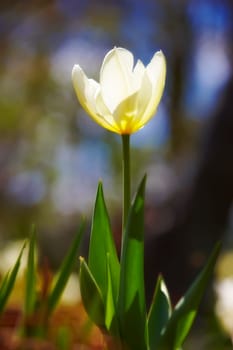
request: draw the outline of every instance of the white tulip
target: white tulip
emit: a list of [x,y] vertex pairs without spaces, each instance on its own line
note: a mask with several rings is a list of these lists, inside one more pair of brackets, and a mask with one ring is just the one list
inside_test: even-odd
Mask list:
[[120,134],[130,134],[136,132],[146,124],[155,114],[161,98],[164,88],[166,72],[166,63],[164,55],[161,51],[156,52],[148,65],[145,67],[139,59],[134,67],[134,57],[131,52],[123,48],[114,48],[105,55],[100,72],[100,81],[99,83],[92,79],[88,79],[80,66],[76,65],[73,67],[72,74],[73,85],[80,103],[87,113],[101,126],[113,132]]

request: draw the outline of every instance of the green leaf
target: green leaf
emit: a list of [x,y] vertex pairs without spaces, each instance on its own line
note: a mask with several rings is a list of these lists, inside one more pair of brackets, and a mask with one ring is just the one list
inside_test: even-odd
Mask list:
[[197,308],[196,310],[192,310],[188,311],[187,312],[183,317],[181,316],[179,320],[177,325],[177,329],[175,343],[175,347],[176,349],[180,349],[180,347],[183,343],[185,339],[188,334],[193,323],[197,313]]
[[83,304],[90,318],[95,324],[105,330],[105,308],[102,294],[100,289],[95,279],[85,261],[84,258],[80,257],[80,290]]
[[105,203],[102,185],[103,184],[99,183],[96,198],[93,216],[92,221],[92,225],[90,241],[88,261],[88,265],[102,293],[104,300],[106,300],[107,290],[107,278],[108,280],[107,271],[107,254],[109,254],[109,265],[111,272],[112,279],[112,283],[113,295],[115,301],[118,295],[119,281],[120,267],[116,249],[110,225],[109,217]]
[[26,316],[30,315],[34,312],[36,299],[36,275],[35,252],[35,228],[34,226],[32,227],[31,236],[29,242],[28,258],[27,262],[26,277],[26,283],[24,311]]
[[121,329],[121,336],[126,342],[130,349],[138,350],[142,350],[146,349],[146,338],[145,334],[146,324],[146,311],[145,302],[144,279],[144,198],[146,177],[144,177],[140,185],[137,193],[129,212],[129,215],[123,240],[121,263],[120,288],[119,291],[119,302],[118,306]]
[[7,287],[7,282],[9,277],[10,271],[7,271],[7,272],[3,278],[2,283],[1,281],[0,294],[0,300],[2,299],[4,294],[5,294],[5,291]]
[[119,329],[117,321],[116,304],[116,300],[114,300],[112,286],[112,279],[110,266],[109,261],[109,252],[107,255],[107,290],[106,303],[105,320],[105,324],[107,329],[110,333],[112,335],[116,337],[119,337]]
[[10,272],[8,272],[6,276],[3,280],[0,290],[0,313],[2,313],[9,297],[14,286],[15,282],[18,272],[20,265],[22,254],[25,247],[26,243],[25,243],[22,248],[14,266]]
[[179,349],[183,343],[191,327],[197,313],[198,308],[202,297],[204,293],[211,275],[213,271],[220,249],[220,244],[217,244],[203,269],[198,276],[187,292],[176,305],[171,317],[168,322],[167,326],[160,340],[158,350]]
[[149,345],[150,349],[157,349],[162,331],[166,325],[171,315],[172,310],[171,303],[168,291],[162,276],[159,276],[157,282],[151,306],[149,311],[148,318],[148,331]]
[[68,253],[63,261],[60,269],[57,276],[56,281],[48,297],[48,313],[52,312],[56,306],[66,286],[66,284],[68,280],[73,269],[74,264],[78,256],[78,252],[82,238],[84,230],[84,222],[83,222],[74,240]]

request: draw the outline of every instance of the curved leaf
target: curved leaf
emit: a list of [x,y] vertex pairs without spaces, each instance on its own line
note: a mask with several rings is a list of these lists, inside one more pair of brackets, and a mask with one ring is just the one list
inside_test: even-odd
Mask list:
[[[107,290],[107,281],[108,277],[107,268],[108,264],[111,271],[112,281],[112,287],[114,300],[116,301],[118,293],[119,279],[120,267],[116,249],[110,225],[110,222],[104,198],[103,190],[101,182],[100,184],[99,182],[96,198],[93,216],[89,250],[88,263],[89,268],[93,275],[97,283],[101,290],[104,300],[106,300]],[[109,262],[107,262],[107,254],[109,257]]]
[[105,321],[106,327],[110,334],[116,337],[119,337],[119,329],[117,319],[116,304],[116,300],[114,300],[112,286],[112,279],[110,267],[109,262],[109,254],[107,254],[107,264],[108,262],[107,269],[107,287],[106,306]]
[[35,226],[33,226],[31,232],[31,236],[29,242],[28,258],[27,262],[26,277],[26,283],[25,298],[24,305],[25,315],[27,316],[33,313],[34,311],[36,299],[36,275],[35,254]]
[[105,310],[104,303],[101,291],[96,281],[84,259],[84,258],[80,257],[80,288],[82,299],[83,304],[91,320],[98,326],[105,329]]
[[160,340],[158,350],[179,349],[183,343],[191,327],[194,320],[202,297],[204,293],[215,265],[220,249],[221,245],[217,244],[203,269],[198,276],[187,292],[176,305],[171,317],[168,322],[167,326]]
[[120,328],[121,335],[131,349],[138,350],[142,350],[146,349],[146,309],[145,302],[144,279],[144,198],[146,177],[144,177],[140,185],[130,210],[123,242],[121,262],[120,287],[119,292],[119,301],[118,306],[121,329]]
[[15,282],[18,272],[20,265],[21,259],[26,243],[25,243],[22,248],[17,259],[15,264],[10,272],[8,272],[6,276],[3,280],[0,290],[0,313],[2,313],[9,297],[14,286]]
[[172,312],[171,303],[168,291],[162,276],[159,276],[157,282],[151,306],[149,311],[148,318],[148,334],[149,346],[151,350],[156,350],[159,343],[160,338],[162,331],[166,326]]
[[63,261],[58,273],[55,284],[54,285],[49,295],[48,300],[48,313],[52,312],[56,306],[60,298],[72,271],[75,262],[78,256],[78,252],[83,234],[84,230],[84,224],[83,222],[75,238],[67,255]]

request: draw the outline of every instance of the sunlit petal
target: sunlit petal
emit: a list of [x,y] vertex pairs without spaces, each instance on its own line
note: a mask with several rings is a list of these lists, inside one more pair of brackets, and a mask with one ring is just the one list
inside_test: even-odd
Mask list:
[[107,124],[102,116],[98,114],[96,106],[96,102],[95,97],[98,93],[99,89],[100,88],[98,83],[92,79],[88,79],[83,71],[79,65],[75,65],[72,71],[72,75],[73,85],[78,98],[81,105],[88,114],[99,124],[103,127],[108,129],[111,131],[116,131],[108,124]]
[[121,48],[113,48],[105,57],[101,69],[100,74],[100,78],[101,92],[104,100],[109,109],[112,111],[116,108],[117,105],[121,103],[124,99],[132,94],[132,82],[133,60],[133,55],[128,50]]
[[139,89],[141,86],[143,77],[144,77],[145,70],[145,66],[143,64],[140,60],[138,60],[133,70],[133,84],[135,91],[139,90]]
[[128,97],[119,104],[113,113],[114,119],[118,126],[120,132],[118,133],[123,134],[128,134],[132,133],[133,125],[136,114],[136,108],[137,102],[138,92],[135,93]]
[[157,53],[156,53],[149,64],[146,68],[147,73],[152,83],[152,92],[150,101],[140,122],[141,126],[147,123],[155,113],[156,111],[162,96],[164,88],[165,83],[166,71],[166,63],[165,58],[162,52],[161,51]]
[[89,114],[96,113],[95,96],[95,95],[99,89],[99,84],[95,81],[92,79],[88,79],[87,77],[79,65],[75,65],[72,71],[72,75],[73,85],[78,98],[80,103],[82,106]]
[[154,88],[157,88],[158,84],[158,82],[161,78],[162,76],[165,81],[166,69],[166,61],[162,51],[157,51],[159,52],[156,52],[150,62],[147,66],[146,69],[151,80]]
[[142,80],[140,89],[137,97],[136,114],[134,120],[134,125],[133,132],[137,131],[139,129],[144,125],[143,119],[152,98],[152,85],[151,81],[148,76],[147,72],[145,70]]
[[100,91],[99,91],[96,96],[95,98],[97,110],[98,115],[102,116],[102,126],[111,131],[118,132],[118,127],[116,122],[108,108],[105,104],[103,100],[103,98]]
[[157,100],[157,104],[158,104],[160,100],[163,93],[165,83],[166,73],[166,61],[164,56],[162,52],[158,51],[153,57],[151,61],[146,68],[149,77],[152,83],[153,90],[152,95],[152,99],[151,103],[154,104],[153,99]]

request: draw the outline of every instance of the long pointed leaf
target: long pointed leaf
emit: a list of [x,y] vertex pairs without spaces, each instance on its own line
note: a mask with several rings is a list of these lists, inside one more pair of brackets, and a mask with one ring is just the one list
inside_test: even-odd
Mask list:
[[26,243],[25,243],[22,248],[14,266],[10,272],[8,273],[7,278],[3,280],[2,288],[3,288],[1,293],[0,291],[0,313],[2,313],[6,304],[7,301],[14,286],[17,275],[20,265],[21,259]]
[[48,298],[48,313],[52,312],[56,306],[60,298],[72,271],[75,262],[78,256],[78,252],[82,238],[84,230],[84,223],[82,223],[80,228],[73,242],[69,251],[62,264],[57,276],[56,282],[53,287]]
[[183,343],[191,327],[196,315],[199,304],[207,286],[210,277],[213,271],[220,249],[220,244],[217,244],[203,269],[198,276],[187,292],[181,300],[177,304],[171,317],[168,323],[164,333],[161,338],[159,345],[158,350],[179,349]]
[[104,198],[103,190],[101,182],[99,183],[96,198],[92,222],[92,228],[91,232],[89,252],[88,261],[88,265],[97,283],[101,290],[104,300],[106,300],[107,290],[107,263],[106,258],[109,253],[109,264],[111,272],[112,278],[112,284],[114,299],[116,300],[118,293],[119,279],[120,267],[115,245],[112,233],[108,214]]
[[110,266],[109,261],[109,254],[107,254],[107,264],[108,262],[107,269],[107,291],[106,302],[105,321],[106,327],[110,334],[114,336],[119,338],[119,328],[117,320],[116,305],[116,300],[114,300],[112,285],[112,279]]
[[82,299],[83,304],[90,318],[95,324],[105,330],[105,308],[102,294],[100,289],[96,281],[84,259],[84,258],[80,257],[80,276],[79,274],[80,282],[80,288]]
[[10,274],[10,271],[7,271],[7,272],[3,278],[1,282],[0,291],[0,300],[2,299],[5,293],[7,286],[8,279]]
[[148,317],[148,328],[149,346],[151,350],[156,350],[159,343],[160,337],[162,331],[166,325],[171,315],[172,310],[171,303],[168,291],[164,281],[163,280],[162,276],[159,276],[157,282],[152,302],[149,312]]
[[25,315],[27,316],[33,313],[34,311],[36,299],[36,274],[35,253],[35,228],[33,225],[29,244],[28,257],[26,273],[26,283],[25,298],[25,302],[24,307]]
[[131,349],[138,350],[142,350],[146,349],[146,338],[145,334],[146,324],[146,311],[145,302],[144,279],[144,198],[146,177],[144,177],[140,185],[133,203],[130,209],[129,215],[123,242],[121,262],[120,288],[119,293],[119,303],[118,307],[119,311],[119,316],[121,327],[121,335]]

